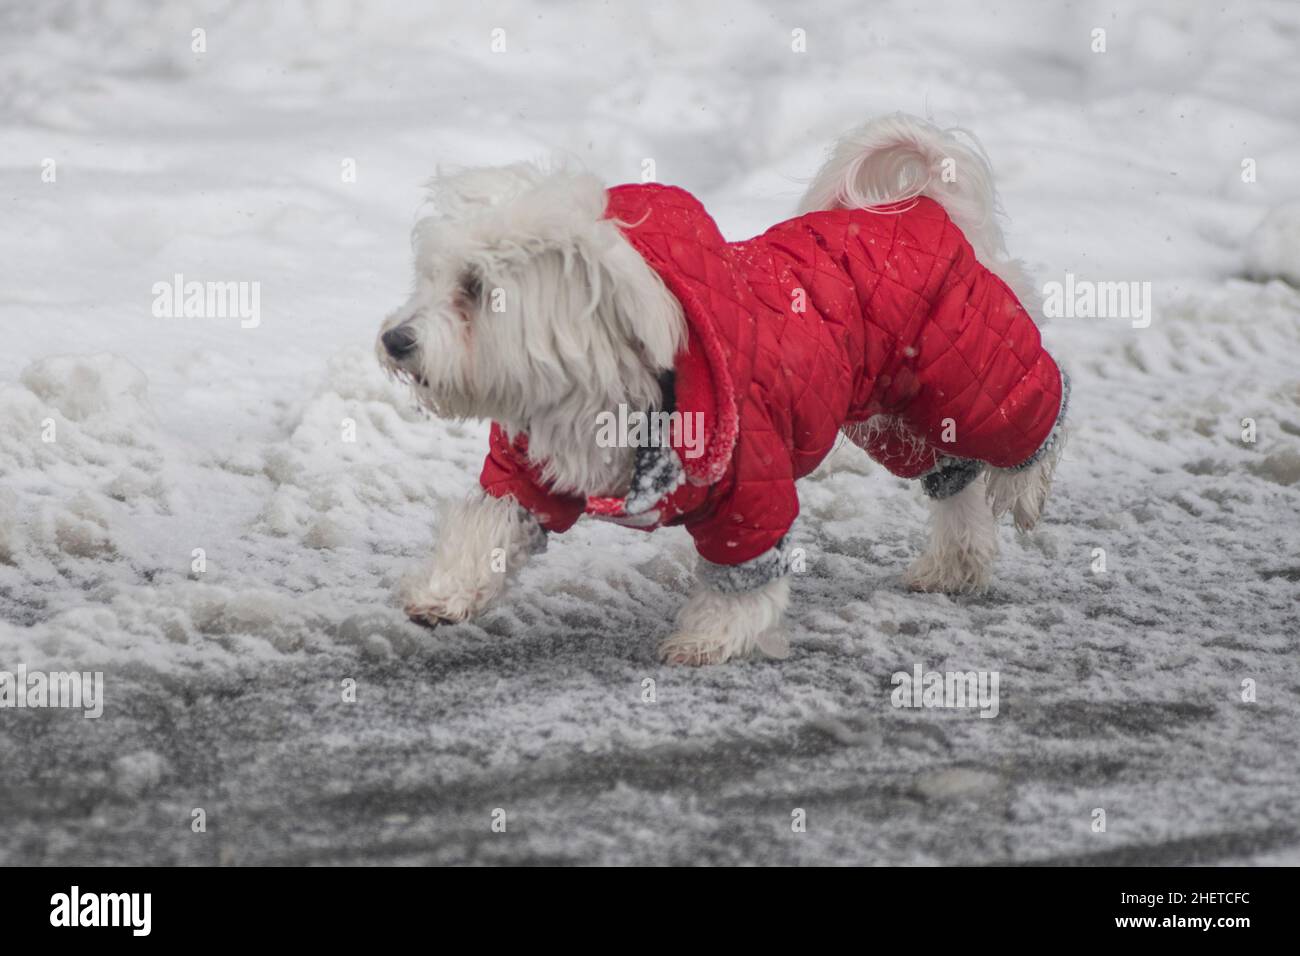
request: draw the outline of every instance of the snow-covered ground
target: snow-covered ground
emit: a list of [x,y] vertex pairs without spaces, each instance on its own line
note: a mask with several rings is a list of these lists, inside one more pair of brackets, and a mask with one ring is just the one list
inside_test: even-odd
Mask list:
[[[103,670],[107,703],[98,721],[63,710],[0,710],[0,863],[629,862],[981,863],[1015,861],[1295,863],[1300,846],[1300,5],[1293,3],[820,3],[814,13],[779,3],[525,4],[95,4],[55,0],[0,9],[0,668]],[[654,175],[700,194],[730,238],[747,236],[787,216],[830,139],[870,115],[902,108],[976,131],[999,173],[1011,244],[1042,279],[1151,282],[1154,320],[1055,318],[1043,334],[1074,379],[1074,432],[1045,524],[1020,540],[1008,528],[994,588],[974,600],[907,594],[899,581],[924,532],[921,495],[845,447],[803,485],[799,540],[809,555],[788,619],[793,655],[699,670],[661,668],[653,655],[689,585],[693,558],[688,536],[583,524],[559,540],[482,622],[429,634],[404,621],[392,589],[433,540],[433,502],[471,487],[484,449],[485,427],[431,422],[377,369],[370,347],[379,322],[408,287],[408,232],[434,167],[566,154],[615,182]],[[1000,672],[1000,715],[893,709],[890,674],[915,666]],[[153,285],[173,278],[260,283],[260,320],[155,317]]]

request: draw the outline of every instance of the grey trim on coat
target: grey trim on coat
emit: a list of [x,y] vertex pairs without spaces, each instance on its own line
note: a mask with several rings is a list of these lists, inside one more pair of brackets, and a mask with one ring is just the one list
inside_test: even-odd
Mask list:
[[745,592],[755,590],[789,573],[789,556],[785,548],[786,539],[782,538],[774,547],[752,559],[735,565],[722,565],[700,558],[697,574],[701,581],[718,591],[729,593]]

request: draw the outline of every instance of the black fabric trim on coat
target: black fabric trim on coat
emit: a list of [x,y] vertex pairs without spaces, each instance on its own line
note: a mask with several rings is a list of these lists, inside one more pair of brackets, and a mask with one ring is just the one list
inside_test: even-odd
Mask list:
[[[676,490],[685,479],[684,470],[675,450],[670,445],[646,445],[637,448],[634,458],[634,469],[624,507],[626,515],[636,515],[644,513],[669,494]],[[657,412],[669,414],[675,411],[675,370],[670,368],[657,376],[662,398]],[[657,410],[651,409],[646,414],[652,414]]]
[[920,478],[924,490],[927,496],[934,500],[941,500],[954,496],[966,488],[980,475],[984,468],[984,463],[973,459],[951,458],[942,458],[938,465]]
[[675,412],[675,369],[670,368],[658,375],[658,382],[661,392],[660,410],[669,413]]

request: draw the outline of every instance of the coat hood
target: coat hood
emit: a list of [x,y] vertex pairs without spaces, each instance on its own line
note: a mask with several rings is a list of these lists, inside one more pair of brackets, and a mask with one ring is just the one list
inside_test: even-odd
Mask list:
[[652,184],[630,184],[609,189],[606,216],[619,226],[623,234],[681,304],[688,331],[687,344],[675,357],[675,406],[683,414],[697,414],[703,426],[703,453],[691,458],[681,446],[678,434],[672,437],[688,482],[695,485],[711,485],[722,478],[730,462],[738,435],[737,393],[746,383],[735,382],[734,354],[713,321],[718,310],[711,308],[710,298],[727,293],[726,283],[734,282],[732,269],[725,263],[726,243],[713,219],[697,199],[679,188]]

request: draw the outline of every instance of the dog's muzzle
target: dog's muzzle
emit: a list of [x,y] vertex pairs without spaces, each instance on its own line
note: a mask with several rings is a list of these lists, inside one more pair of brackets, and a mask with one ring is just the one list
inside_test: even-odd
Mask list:
[[409,356],[417,349],[417,339],[415,331],[408,326],[403,325],[394,328],[384,333],[381,337],[381,341],[385,350],[395,360],[401,360]]

